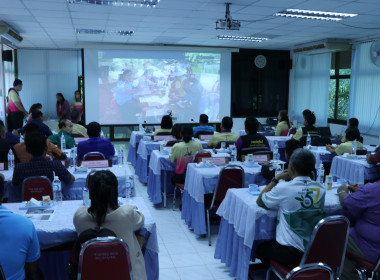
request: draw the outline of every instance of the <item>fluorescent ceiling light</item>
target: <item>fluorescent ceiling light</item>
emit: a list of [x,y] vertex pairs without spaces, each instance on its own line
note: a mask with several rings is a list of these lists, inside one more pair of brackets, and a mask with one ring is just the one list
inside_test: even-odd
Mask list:
[[243,41],[256,42],[260,42],[268,40],[268,38],[261,38],[249,36],[237,36],[223,35],[219,35],[218,34],[217,39],[226,40]]
[[147,7],[156,7],[156,5],[161,1],[159,0],[111,0],[107,1],[99,0],[67,0],[68,3],[73,4],[91,4],[95,5],[116,6],[131,6],[136,7],[137,5],[140,7],[146,6]]
[[322,20],[335,21],[340,21],[340,20],[348,18],[357,16],[358,14],[339,13],[333,12],[314,11],[310,10],[292,9],[287,9],[285,10],[284,10],[274,14],[274,16],[278,16],[295,18],[308,19]]
[[76,33],[79,34],[85,34],[98,35],[100,34],[113,35],[132,36],[132,34],[135,32],[133,31],[123,31],[119,30],[115,31],[108,31],[100,29],[75,29]]

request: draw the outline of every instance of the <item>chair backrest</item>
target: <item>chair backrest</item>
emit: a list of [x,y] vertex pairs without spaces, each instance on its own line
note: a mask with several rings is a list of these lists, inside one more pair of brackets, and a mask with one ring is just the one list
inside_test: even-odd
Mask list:
[[104,155],[100,152],[88,152],[90,153],[86,153],[83,157],[83,160],[89,161],[96,160],[104,160],[106,159]]
[[327,217],[319,221],[315,227],[309,241],[302,259],[300,265],[306,264],[323,262],[334,270],[336,278],[340,276],[342,271],[349,231],[349,221],[346,217],[339,215]]
[[297,128],[295,127],[291,127],[288,132],[287,136],[293,135],[297,132]]
[[86,242],[82,247],[79,258],[78,275],[78,279],[86,280],[101,279],[122,279],[129,280],[133,279],[131,262],[127,244],[119,238],[113,237],[97,237]]
[[223,201],[228,189],[233,188],[242,188],[244,185],[244,170],[241,166],[237,165],[228,165],[222,168],[220,172],[217,186],[214,192],[213,198],[209,209],[217,210],[219,206]]
[[194,156],[190,155],[185,156],[181,157],[176,160],[176,169],[175,174],[185,174],[187,167],[188,164],[193,162],[194,160]]
[[330,127],[318,127],[317,130],[318,130],[318,134],[323,137],[330,137],[332,136],[331,132]]
[[226,148],[230,146],[228,145],[234,145],[236,141],[221,141],[217,143],[215,148],[220,149],[221,147],[221,143],[224,142],[226,143]]
[[285,280],[333,280],[334,278],[334,273],[332,269],[327,265],[323,263],[314,263],[310,264],[306,264],[295,268],[290,272],[286,275]]
[[[304,134],[299,141],[301,142],[303,146],[306,146],[307,136],[307,134]],[[319,138],[322,136],[315,134],[310,134],[311,139],[311,143],[312,142],[314,138]],[[314,141],[316,141],[315,139]]]
[[23,201],[28,201],[32,198],[35,198],[37,200],[42,200],[42,196],[46,196],[49,195],[51,200],[53,200],[53,194],[52,183],[51,181],[48,177],[44,176],[34,176],[24,179],[24,180],[22,184],[22,193]]
[[356,154],[357,155],[366,155],[367,153],[367,149],[363,147],[359,147],[358,149],[357,147]]
[[256,155],[263,154],[269,154],[272,159],[273,157],[273,152],[270,151],[268,147],[247,147],[240,149],[240,151],[238,153],[238,158],[240,161],[243,155],[252,154],[258,154]]
[[159,132],[155,135],[160,136],[167,135],[171,135],[171,132]]
[[194,161],[195,163],[199,163],[202,159],[203,158],[205,157],[208,158],[212,157],[211,153],[208,151],[200,151],[196,153],[195,156]]
[[170,135],[165,135],[157,134],[159,135],[152,136],[152,140],[155,141],[171,141],[175,139],[172,135],[168,134]]
[[288,136],[289,130],[291,129],[284,129],[283,131],[282,129],[280,136]]
[[197,131],[194,136],[194,138],[199,138],[200,140],[200,136],[203,135],[212,135],[215,133],[211,131]]
[[5,276],[3,272],[1,264],[0,265],[0,280],[6,280]]
[[168,141],[165,146],[167,147],[171,147],[175,145],[175,144],[180,142],[180,140],[170,140],[172,141]]
[[323,136],[319,137],[312,137],[311,141],[311,145],[314,146],[326,146],[327,144],[331,145],[331,143],[332,143],[330,138],[328,137]]

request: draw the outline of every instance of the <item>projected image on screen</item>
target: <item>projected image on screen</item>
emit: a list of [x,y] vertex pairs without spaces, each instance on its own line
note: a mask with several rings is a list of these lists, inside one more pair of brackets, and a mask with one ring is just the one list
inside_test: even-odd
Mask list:
[[181,52],[164,52],[156,53],[138,52],[98,51],[99,113],[99,121],[104,124],[111,123],[136,123],[145,121],[149,123],[159,123],[168,110],[172,111],[173,116],[177,118],[177,122],[190,122],[191,119],[198,120],[200,114],[206,113],[211,121],[219,121],[220,73],[220,54],[216,53]]

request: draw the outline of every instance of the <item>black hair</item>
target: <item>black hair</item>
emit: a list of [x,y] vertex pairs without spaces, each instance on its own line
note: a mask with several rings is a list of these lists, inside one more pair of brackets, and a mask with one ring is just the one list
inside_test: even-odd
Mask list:
[[360,130],[359,132],[358,128],[354,127],[350,127],[346,129],[345,134],[346,138],[348,141],[352,141],[356,140],[359,141],[360,135]]
[[42,156],[47,146],[46,141],[46,137],[40,132],[33,132],[31,133],[27,133],[25,137],[25,143],[27,152],[37,157]]
[[233,121],[231,117],[225,116],[222,120],[222,124],[223,128],[227,130],[231,130],[233,126]]
[[0,125],[4,126],[5,128],[5,125],[3,121],[1,119],[0,121]]
[[80,102],[82,99],[82,98],[81,94],[79,90],[75,90],[74,95],[74,99],[77,103],[78,102],[76,98],[76,94],[78,93],[80,97]]
[[285,151],[288,157],[289,159],[295,150],[299,148],[302,148],[303,146],[301,142],[293,138],[285,142]]
[[208,124],[208,116],[205,114],[201,114],[199,118],[199,123]]
[[181,125],[177,123],[178,124],[175,124],[172,128],[171,134],[175,139],[180,140],[182,138],[181,135]]
[[32,119],[37,119],[43,116],[43,114],[40,110],[36,110],[32,112]]
[[244,124],[245,124],[245,130],[246,130],[248,134],[256,134],[258,130],[259,126],[259,124],[258,120],[254,117],[247,117]]
[[183,125],[185,126],[182,126],[181,132],[182,138],[185,143],[187,143],[191,141],[193,136],[193,129],[192,127],[188,125]]
[[286,110],[281,110],[279,113],[280,118],[279,121],[285,121],[287,122],[289,129],[291,126],[289,121],[288,112]]
[[290,163],[301,176],[309,176],[310,173],[314,170],[315,166],[315,158],[313,154],[308,150],[301,148],[297,148],[299,149],[294,150],[292,156],[291,156],[289,161]]
[[0,204],[1,206],[4,194],[4,181],[2,177],[0,177]]
[[87,127],[87,133],[90,138],[97,137],[99,137],[101,132],[101,128],[99,123],[97,122],[90,122]]
[[350,118],[349,121],[349,127],[354,127],[358,128],[359,124],[359,122],[357,118]]
[[22,85],[22,81],[19,79],[15,79],[13,83],[13,87],[15,87],[19,85]]
[[314,126],[315,122],[316,122],[316,118],[314,112],[311,112],[311,113],[304,116],[304,118],[307,122],[309,126]]
[[39,133],[37,132],[41,133],[41,128],[35,123],[28,123],[28,124],[24,126],[23,131],[23,135],[28,134],[36,132]]
[[312,113],[309,109],[305,109],[302,113],[304,117],[307,115],[311,114]]
[[171,129],[173,125],[172,119],[169,115],[165,115],[162,117],[161,124],[161,128],[164,129]]
[[62,105],[64,103],[65,99],[62,93],[57,93],[56,96],[60,96],[62,100],[59,102],[57,99],[57,103],[58,105],[61,104]]
[[92,177],[90,181],[89,190],[89,194],[91,201],[91,205],[88,209],[88,213],[90,213],[95,220],[98,226],[101,226],[104,222],[109,208],[113,210],[117,209],[119,207],[118,202],[118,182],[116,177],[111,171],[107,170],[103,170],[101,171],[97,171]]
[[66,125],[67,119],[62,119],[61,121],[60,119],[58,126],[60,130],[65,127],[66,127]]
[[80,119],[80,114],[79,110],[75,109],[73,109],[70,114],[72,120],[76,121]]
[[29,112],[30,115],[32,113],[36,110],[40,110],[42,108],[42,104],[38,103],[37,103],[35,104],[34,104],[30,107]]

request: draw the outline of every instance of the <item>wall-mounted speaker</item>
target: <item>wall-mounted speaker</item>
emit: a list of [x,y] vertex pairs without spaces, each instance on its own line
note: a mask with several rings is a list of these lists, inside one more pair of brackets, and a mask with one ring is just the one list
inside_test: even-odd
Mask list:
[[13,61],[13,57],[12,50],[3,50],[2,53],[2,60],[5,61],[11,62]]

